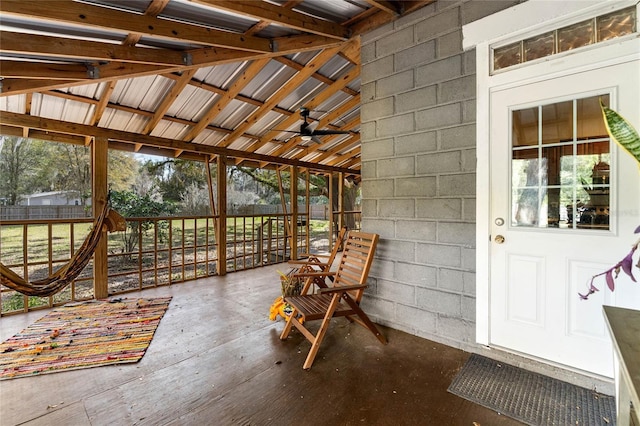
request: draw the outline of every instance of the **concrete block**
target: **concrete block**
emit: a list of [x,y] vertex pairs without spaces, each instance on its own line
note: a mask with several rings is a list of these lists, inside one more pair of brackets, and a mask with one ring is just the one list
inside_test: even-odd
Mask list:
[[475,172],[477,168],[476,148],[472,149],[466,149],[461,152],[462,160],[462,171],[469,172]]
[[476,100],[466,101],[462,102],[462,119],[463,123],[476,123]]
[[361,118],[362,122],[367,122],[375,120],[384,117],[392,116],[394,114],[395,106],[394,97],[391,96],[379,99],[369,102],[362,104],[361,109]]
[[395,153],[399,155],[429,152],[434,152],[437,148],[437,133],[434,131],[426,131],[428,132],[423,132],[395,137]]
[[382,159],[378,160],[377,169],[378,177],[390,177],[411,176],[415,175],[415,158],[412,156],[407,156],[403,157],[400,157],[388,159]]
[[390,319],[395,316],[395,304],[390,301],[382,299],[378,297],[365,294],[361,302],[361,306],[364,311],[372,318],[385,318]]
[[384,139],[369,141],[362,141],[361,147],[362,157],[367,159],[369,163],[369,160],[376,160],[378,159],[392,157],[394,153],[394,139],[388,138]]
[[460,172],[462,168],[461,151],[450,151],[448,152],[442,152],[430,153],[422,155],[418,155],[416,159],[416,172],[420,175],[432,175],[442,173]]
[[375,121],[370,122],[366,123],[361,123],[360,128],[360,133],[361,139],[362,141],[366,141],[376,139],[376,131],[377,125]]
[[474,222],[476,217],[476,198],[463,198],[463,210],[462,219],[470,222]]
[[366,184],[362,185],[362,199],[379,198],[393,198],[393,179],[373,179],[371,180],[366,180]]
[[361,211],[363,216],[365,217],[369,216],[370,217],[376,217],[377,213],[377,199],[366,199],[361,201]]
[[398,112],[413,111],[433,106],[437,104],[437,88],[436,84],[431,86],[425,87],[410,91],[398,94],[396,97],[396,108]]
[[417,23],[427,18],[432,16],[436,11],[436,2],[434,2],[411,13],[400,18],[394,22],[394,28],[402,28],[406,26],[413,26]]
[[417,247],[416,256],[416,261],[423,264],[431,265],[455,267],[459,267],[462,265],[461,254],[461,247],[453,245],[449,245],[428,243],[419,243]]
[[417,197],[431,197],[435,195],[436,191],[436,178],[434,177],[424,176],[426,177],[411,177],[399,178],[395,180],[395,195],[402,197],[412,196]]
[[463,272],[458,270],[448,269],[444,268],[440,268],[438,276],[438,287],[452,292],[458,293],[462,293],[464,287],[463,276]]
[[404,92],[414,87],[414,73],[413,69],[410,69],[378,79],[376,97],[381,98],[388,96],[392,96],[399,93]]
[[[401,282],[409,284],[416,285],[420,287],[433,288],[437,287],[437,268],[413,263],[398,262],[395,269],[396,279]],[[415,305],[415,299],[410,303]]]
[[438,225],[438,242],[449,244],[458,244],[470,248],[475,248],[475,224],[469,223],[439,222]]
[[414,39],[414,32],[413,27],[404,27],[406,28],[396,30],[376,40],[376,57],[382,57],[394,54],[400,50],[415,44]]
[[444,105],[415,112],[416,128],[418,130],[431,129],[436,129],[450,126],[461,123],[461,106],[459,103]]
[[419,199],[416,203],[416,217],[419,218],[435,219],[458,220],[462,220],[462,200],[458,198],[429,198],[425,199]]
[[475,322],[476,318],[476,301],[475,297],[470,297],[462,296],[462,318],[471,322]]
[[462,55],[457,55],[420,66],[415,69],[415,87],[428,86],[443,81],[454,79],[462,76]]
[[[376,217],[369,216],[365,216],[363,211],[362,230],[366,232],[376,233],[380,235],[380,240],[386,240],[395,238],[394,229],[395,221],[387,219],[379,219]],[[376,251],[376,257],[378,257],[378,253]]]
[[476,190],[475,183],[475,174],[469,173],[463,174],[440,175],[438,179],[438,194],[441,196],[456,196],[475,195]]
[[475,76],[466,76],[453,80],[445,81],[439,84],[439,88],[438,103],[446,103],[463,100],[471,99],[475,99],[476,95],[476,86],[475,88],[476,81]]
[[492,14],[515,5],[521,2],[521,0],[485,0],[481,1],[471,1],[463,3],[461,11],[463,25],[475,21]]
[[376,100],[376,80],[362,85],[361,86],[360,94],[361,98],[361,104],[364,105],[369,102]]
[[415,242],[395,240],[380,239],[376,251],[376,256],[385,259],[394,260],[398,262],[408,262],[412,263],[415,262]]
[[381,297],[387,300],[400,303],[415,305],[415,286],[379,279],[377,285],[377,296]]
[[362,161],[361,166],[361,177],[363,180],[368,179],[375,179],[377,176],[377,162],[375,161]]
[[397,321],[423,333],[433,333],[436,331],[437,315],[433,313],[429,312],[410,306],[400,304],[396,306],[396,313]]
[[475,297],[476,293],[476,287],[477,283],[476,276],[475,272],[463,272],[463,293],[466,295]]
[[476,53],[475,48],[473,50],[467,51],[463,53],[462,59],[463,73],[465,75],[477,75],[476,68]]
[[463,53],[462,44],[462,29],[457,30],[448,34],[444,34],[436,40],[437,42],[437,58],[444,58],[455,55]]
[[461,265],[464,270],[471,271],[476,271],[476,249],[463,247],[461,257],[462,261],[462,265]]
[[440,140],[440,148],[444,150],[460,148],[475,148],[476,142],[476,128],[475,124],[468,124],[439,130]]
[[361,43],[367,44],[376,40],[381,37],[386,36],[394,31],[394,26],[393,22],[391,22],[375,29],[376,30],[369,31],[363,34],[362,35],[362,39]]
[[377,121],[377,137],[383,137],[401,135],[413,132],[415,129],[415,120],[413,112],[401,115],[397,115],[394,117],[384,118]]
[[410,218],[415,217],[415,200],[411,198],[409,199],[403,199],[395,198],[391,200],[379,200],[378,207],[378,217],[385,218]]
[[381,58],[362,65],[361,70],[361,84],[364,84],[379,80],[384,77],[392,75],[394,71],[394,59],[392,55],[387,57]]
[[377,259],[372,263],[370,271],[370,276],[375,277],[379,279],[383,279],[392,280],[395,278],[395,262],[391,260]]
[[360,56],[361,64],[364,65],[376,59],[376,46],[374,41],[369,43],[365,43],[361,44],[360,52]]
[[422,288],[416,288],[417,302],[417,307],[422,308],[428,311],[453,316],[461,316],[461,296],[457,294],[446,292],[441,290]]
[[459,8],[455,7],[429,17],[420,22],[416,23],[416,41],[419,42],[432,39],[444,33],[450,32],[452,28],[459,28],[461,25]]
[[395,63],[395,70],[400,71],[405,70],[410,68],[414,68],[418,65],[434,61],[436,58],[436,40],[430,40],[411,47],[405,48],[408,46],[402,46],[401,49],[396,52],[394,57]]
[[415,220],[398,220],[395,225],[396,230],[395,233],[397,238],[412,241],[437,241],[437,224],[435,221]]
[[464,319],[440,315],[439,314],[437,321],[437,333],[447,337],[453,339],[463,342],[475,342],[475,323]]

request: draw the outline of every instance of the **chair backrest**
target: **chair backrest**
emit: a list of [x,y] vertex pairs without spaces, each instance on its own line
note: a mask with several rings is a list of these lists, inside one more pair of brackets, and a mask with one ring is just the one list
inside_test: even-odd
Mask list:
[[335,241],[334,240],[334,245],[327,260],[329,267],[333,264],[338,252],[341,250],[348,232],[348,226],[343,226],[340,230],[338,235]]
[[[379,237],[379,234],[350,231],[347,236],[341,259],[334,280],[333,286],[345,286],[365,284],[372,264]],[[362,297],[364,289],[360,289],[350,293],[358,303]]]

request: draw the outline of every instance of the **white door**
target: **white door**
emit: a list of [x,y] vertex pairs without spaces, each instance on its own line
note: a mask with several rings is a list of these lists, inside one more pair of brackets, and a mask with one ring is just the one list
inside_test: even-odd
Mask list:
[[609,268],[623,258],[638,237],[632,233],[640,223],[640,177],[637,165],[631,156],[610,142],[603,124],[599,104],[600,100],[620,111],[636,125],[640,120],[640,64],[637,60],[514,87],[492,89],[490,96],[490,212],[491,228],[490,261],[490,344],[525,355],[598,375],[613,377],[612,349],[602,313],[602,304],[640,308],[640,285],[621,275],[616,281],[615,291],[611,293],[602,277],[593,282],[601,290],[582,301],[577,294],[587,292],[590,277]]

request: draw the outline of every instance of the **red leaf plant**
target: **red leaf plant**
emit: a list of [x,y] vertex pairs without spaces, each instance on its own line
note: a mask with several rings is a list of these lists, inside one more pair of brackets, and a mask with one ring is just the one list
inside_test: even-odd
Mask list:
[[[589,296],[599,290],[593,283],[596,278],[604,275],[608,288],[613,292],[615,287],[614,283],[621,270],[629,276],[633,282],[637,282],[632,272],[633,262],[633,256],[640,245],[640,238],[632,247],[630,252],[621,260],[611,268],[601,273],[594,275],[589,281],[589,288],[586,294],[579,293],[580,298],[583,300],[587,300]],[[633,233],[637,234],[640,233],[640,226],[638,226]],[[640,258],[636,267],[640,268]]]

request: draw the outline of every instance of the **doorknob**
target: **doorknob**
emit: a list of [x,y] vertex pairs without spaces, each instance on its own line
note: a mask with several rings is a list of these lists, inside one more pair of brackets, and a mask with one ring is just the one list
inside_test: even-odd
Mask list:
[[501,244],[505,242],[505,237],[501,235],[496,235],[494,239],[494,240],[497,244]]

